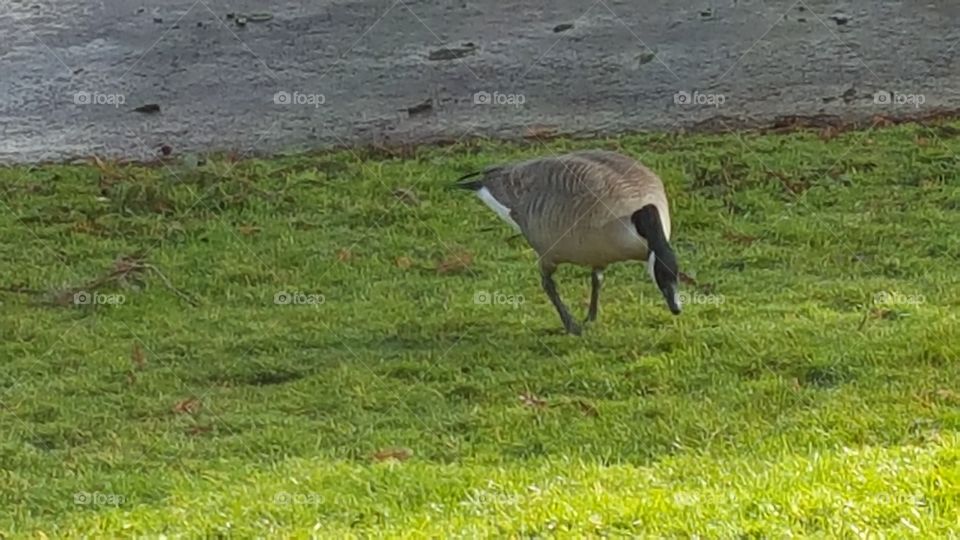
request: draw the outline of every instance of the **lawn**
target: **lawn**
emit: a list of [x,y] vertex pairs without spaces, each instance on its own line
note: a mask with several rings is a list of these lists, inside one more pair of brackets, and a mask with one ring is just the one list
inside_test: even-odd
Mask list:
[[[522,143],[472,142],[395,154],[360,150],[262,159],[222,156],[173,158],[162,164],[41,165],[0,168],[0,537],[399,537],[422,538],[638,536],[647,537],[944,537],[960,528],[960,126],[950,122],[840,133],[648,135]],[[575,148],[612,148],[635,156],[661,175],[672,198],[673,244],[688,282],[684,314],[671,316],[641,263],[612,266],[607,273],[598,321],[577,338],[560,333],[560,321],[539,285],[535,254],[470,193],[449,188],[453,179],[489,164]],[[570,267],[557,274],[561,292],[578,318],[584,316],[589,294],[589,272]]]

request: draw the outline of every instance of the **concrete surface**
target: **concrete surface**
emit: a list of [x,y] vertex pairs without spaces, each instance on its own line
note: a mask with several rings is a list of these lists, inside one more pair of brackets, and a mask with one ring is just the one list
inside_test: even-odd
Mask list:
[[[226,150],[255,153],[358,144],[390,144],[481,136],[518,137],[531,130],[581,133],[688,129],[718,116],[722,122],[769,121],[779,115],[828,113],[855,119],[960,107],[960,5],[950,1],[861,3],[796,0],[690,2],[605,0],[475,0],[442,3],[419,0],[348,0],[308,2],[235,0],[168,0],[159,5],[133,0],[0,0],[0,162],[60,160],[93,154],[115,157],[151,158],[168,144],[176,155],[191,151]],[[273,19],[237,25],[237,15],[269,11]],[[463,57],[443,60],[443,46],[462,47]],[[159,113],[133,113],[135,106],[158,103]],[[894,92],[894,103],[876,103],[876,91]],[[489,92],[491,103],[475,103],[477,92]],[[432,108],[406,110],[430,99]]]

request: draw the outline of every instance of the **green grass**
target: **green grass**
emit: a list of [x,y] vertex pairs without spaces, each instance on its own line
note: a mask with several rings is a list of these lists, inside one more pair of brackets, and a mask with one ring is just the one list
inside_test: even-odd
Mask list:
[[[960,529],[960,124],[944,124],[847,133],[826,141],[815,135],[655,135],[528,145],[477,143],[418,150],[410,157],[341,153],[233,161],[215,157],[202,164],[13,167],[0,170],[0,536],[362,537],[581,537],[590,535],[704,537],[943,537]],[[675,247],[682,269],[698,281],[682,316],[671,316],[640,263],[615,266],[607,272],[599,322],[578,338],[559,334],[560,321],[540,290],[534,254],[469,193],[448,190],[449,181],[486,164],[585,147],[621,148],[661,174],[672,197]],[[587,271],[568,267],[558,274],[561,292],[579,317],[586,313]],[[146,264],[91,285],[121,257],[139,252]],[[123,304],[81,305],[61,301],[84,287]],[[313,296],[314,304],[277,305],[274,296],[283,291]],[[476,303],[482,292],[513,303]],[[402,459],[375,459],[386,451]]]

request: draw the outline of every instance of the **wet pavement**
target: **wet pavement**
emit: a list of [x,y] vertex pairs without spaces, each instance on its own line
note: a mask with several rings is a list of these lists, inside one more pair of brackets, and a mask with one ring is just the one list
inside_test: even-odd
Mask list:
[[420,0],[284,2],[167,0],[162,6],[126,0],[70,1],[0,0],[0,162],[61,160],[90,155],[151,159],[166,145],[175,153],[221,150],[255,154],[356,144],[395,144],[487,136],[513,138],[535,133],[582,134],[689,129],[705,125],[763,124],[779,116],[829,114],[853,121],[879,115],[905,115],[960,108],[960,6],[950,1],[861,3],[800,0],[690,2],[685,8],[668,1],[630,2],[625,0],[463,1],[442,4]]

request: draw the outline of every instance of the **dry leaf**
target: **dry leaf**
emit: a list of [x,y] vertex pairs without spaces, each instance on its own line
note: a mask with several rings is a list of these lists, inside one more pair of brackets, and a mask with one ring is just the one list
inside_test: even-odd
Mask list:
[[415,105],[401,110],[405,110],[408,114],[412,116],[431,112],[433,109],[433,100],[428,98],[424,101],[420,103]]
[[420,199],[412,189],[404,188],[399,188],[394,190],[393,190],[392,194],[399,200],[405,204],[412,206],[420,205]]
[[697,286],[698,284],[696,280],[683,272],[678,272],[678,278],[680,282],[686,284],[686,285]]
[[147,114],[152,114],[159,113],[161,109],[159,105],[155,103],[149,103],[137,107],[132,110],[135,112]]
[[135,342],[132,349],[131,354],[131,361],[135,368],[139,370],[145,369],[146,365],[146,361],[144,352],[139,342]]
[[101,231],[105,228],[94,220],[90,219],[84,219],[84,220],[76,222],[71,226],[71,231],[78,233],[90,234],[94,234]]
[[599,416],[599,411],[596,406],[583,399],[578,399],[574,402],[579,408],[584,415],[588,416],[595,417]]
[[828,141],[833,139],[837,136],[839,132],[837,128],[833,126],[827,126],[820,131],[819,136],[820,140]]
[[412,261],[408,257],[402,256],[396,258],[395,263],[398,268],[403,269],[409,269],[412,265]]
[[212,427],[206,426],[194,425],[186,429],[185,432],[190,435],[199,435],[208,433],[212,431]]
[[884,116],[880,115],[874,115],[871,120],[872,127],[888,127],[894,124],[889,118]]
[[99,171],[101,175],[101,180],[105,181],[114,180],[122,177],[114,164],[105,163],[101,158],[95,155],[91,158],[94,165]]
[[352,252],[348,249],[342,249],[337,252],[336,258],[340,262],[347,262],[352,260],[353,256]]
[[545,408],[547,405],[547,401],[527,392],[519,396],[521,403],[525,406],[537,408]]
[[746,235],[741,234],[733,232],[727,232],[722,236],[727,240],[736,243],[745,245],[749,245],[755,242],[757,238],[752,236]]
[[176,403],[172,409],[174,413],[185,414],[195,414],[200,408],[200,400],[194,397],[189,397]]
[[449,254],[437,264],[437,273],[444,274],[457,273],[466,270],[472,264],[473,258],[472,254],[464,250],[460,250]]
[[960,403],[960,394],[952,390],[948,389],[938,389],[935,393],[938,398],[951,403]]
[[771,172],[770,174],[778,179],[787,190],[792,194],[796,195],[805,191],[808,187],[805,182],[793,179],[784,173],[776,172]]
[[548,139],[556,136],[557,132],[556,129],[546,126],[530,126],[526,128],[523,137],[529,139]]
[[889,317],[893,312],[891,309],[875,307],[870,311],[870,315],[875,318],[881,319],[885,319]]
[[405,461],[409,459],[414,455],[412,449],[401,447],[395,448],[385,448],[378,451],[373,455],[373,459],[378,462],[388,461],[386,460]]
[[919,146],[924,147],[929,145],[929,139],[922,137],[917,137],[915,141],[916,145]]
[[238,227],[239,232],[245,236],[251,236],[260,232],[261,228],[256,226],[248,225],[242,225]]

